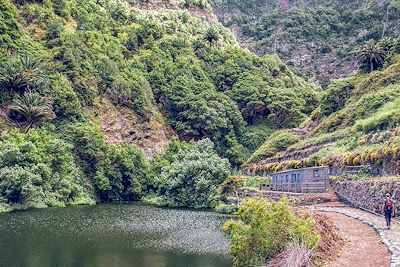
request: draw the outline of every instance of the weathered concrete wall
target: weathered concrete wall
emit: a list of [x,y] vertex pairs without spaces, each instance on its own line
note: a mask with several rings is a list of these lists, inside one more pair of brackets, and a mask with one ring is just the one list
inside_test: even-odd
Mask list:
[[334,190],[338,193],[338,197],[343,199],[343,201],[347,201],[354,206],[359,207],[375,212],[380,213],[382,206],[384,202],[385,195],[387,192],[391,193],[392,197],[395,202],[396,214],[400,214],[400,178],[380,178],[376,179],[371,179],[363,181],[343,181],[337,182],[332,185]]

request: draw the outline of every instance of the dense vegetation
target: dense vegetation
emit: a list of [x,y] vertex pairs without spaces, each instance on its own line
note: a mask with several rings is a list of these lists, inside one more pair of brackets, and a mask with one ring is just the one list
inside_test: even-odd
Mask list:
[[303,244],[308,248],[315,248],[320,238],[319,234],[314,230],[315,222],[311,219],[295,215],[286,198],[284,198],[278,202],[271,203],[261,199],[250,199],[246,200],[237,213],[238,220],[230,220],[225,223],[223,227],[224,231],[229,234],[232,240],[230,248],[230,252],[234,258],[233,262],[235,266],[263,266],[267,260],[271,259],[278,253],[285,249],[291,242]]
[[213,7],[220,19],[228,26],[240,30],[240,35],[243,42],[259,53],[276,53],[290,65],[295,67],[300,71],[309,76],[316,76],[325,86],[330,78],[342,78],[356,70],[356,57],[352,52],[356,46],[362,44],[371,39],[377,40],[384,36],[393,36],[399,34],[400,2],[396,0],[374,1],[376,0],[338,1],[314,1],[310,0],[304,1],[297,0],[293,1],[249,0],[244,1],[218,0],[212,0]]
[[[168,206],[211,207],[218,204],[219,185],[229,176],[231,166],[238,166],[276,129],[296,126],[307,117],[318,104],[318,87],[296,76],[275,56],[259,57],[239,47],[231,33],[212,17],[208,3],[204,1],[127,2],[114,0],[96,1],[71,0],[21,1],[0,0],[0,82],[1,132],[0,143],[2,147],[0,201],[11,205],[36,206],[63,205],[81,203],[139,200],[146,196]],[[100,122],[99,115],[102,107],[100,103],[109,103],[107,108],[128,112],[136,119],[136,125],[145,125],[143,137],[151,139],[152,129],[170,128],[181,141],[199,141],[198,145],[184,142],[151,161],[141,150],[147,147],[134,145],[142,137],[123,142],[108,142],[112,138],[107,123]]]
[[370,164],[377,170],[393,174],[397,174],[399,170],[394,167],[400,158],[399,119],[400,114],[399,110],[400,82],[399,76],[400,66],[400,40],[385,38],[376,43],[367,43],[358,50],[361,69],[359,73],[346,79],[331,82],[323,95],[319,106],[307,120],[298,129],[275,132],[273,136],[252,155],[248,162],[250,169],[259,170],[277,171],[283,168],[298,168],[306,166],[325,165],[334,166]]

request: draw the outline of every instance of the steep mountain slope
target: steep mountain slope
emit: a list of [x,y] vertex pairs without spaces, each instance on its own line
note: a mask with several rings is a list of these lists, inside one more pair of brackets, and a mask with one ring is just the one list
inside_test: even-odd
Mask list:
[[[199,165],[197,170],[185,167],[186,172],[197,171],[202,174],[191,174],[190,179],[199,179],[193,189],[182,188],[182,199],[186,196],[186,190],[199,190],[199,198],[207,184],[207,192],[217,192],[217,185],[229,172],[228,164],[213,153],[214,147],[220,156],[228,158],[231,164],[238,165],[276,129],[298,126],[318,104],[320,88],[296,75],[275,56],[258,56],[240,47],[230,31],[217,21],[208,3],[202,0],[195,1],[49,0],[42,1],[26,0],[18,1],[0,0],[0,115],[0,202],[30,206],[60,205],[98,201],[137,200],[150,193],[165,195],[168,191],[177,192],[173,182],[178,174],[183,162]],[[161,159],[157,155],[164,152],[167,144],[175,137],[185,141],[209,138],[214,144],[208,141],[200,142],[198,146],[172,143]],[[208,201],[189,205],[205,207],[212,201]],[[181,202],[174,200],[173,205],[186,205]],[[199,154],[204,161],[196,162]],[[207,167],[212,175],[205,175]]]
[[296,0],[268,1],[254,0],[248,1],[212,0],[213,9],[221,21],[235,32],[243,44],[259,54],[270,53],[276,53],[289,65],[308,76],[316,77],[323,85],[327,85],[329,79],[343,78],[357,70],[357,63],[353,51],[355,47],[371,39],[377,40],[384,36],[394,36],[400,34],[400,2],[396,0],[380,0],[332,1]]
[[361,72],[346,79],[334,81],[330,84],[322,99],[320,106],[314,111],[311,117],[296,129],[277,132],[263,145],[254,153],[247,163],[247,169],[253,171],[276,171],[285,168],[298,168],[306,166],[326,165],[339,167],[368,164],[372,166],[372,171],[381,174],[398,174],[400,170],[400,104],[399,100],[400,94],[400,44],[398,39],[387,57],[386,65],[383,69],[368,73]]

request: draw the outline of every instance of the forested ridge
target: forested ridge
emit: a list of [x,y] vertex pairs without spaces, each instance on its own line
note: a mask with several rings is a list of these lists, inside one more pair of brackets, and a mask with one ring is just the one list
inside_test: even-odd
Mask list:
[[[204,1],[118,1],[114,0],[94,1],[70,0],[22,1],[1,0],[0,75],[1,99],[0,200],[4,207],[54,206],[84,203],[138,200],[144,198],[173,206],[210,207],[218,204],[219,185],[229,176],[232,167],[238,167],[275,129],[298,126],[318,106],[320,88],[297,76],[275,56],[259,57],[240,47],[230,31],[220,24],[211,12],[210,5]],[[193,183],[188,183],[189,176]]]

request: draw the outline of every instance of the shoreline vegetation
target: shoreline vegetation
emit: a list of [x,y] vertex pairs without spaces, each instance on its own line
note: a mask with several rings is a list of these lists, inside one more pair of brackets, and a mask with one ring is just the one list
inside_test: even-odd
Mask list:
[[[331,226],[322,224],[320,218],[294,210],[285,198],[277,202],[267,202],[261,199],[245,200],[241,206],[238,191],[247,187],[256,188],[271,181],[268,177],[244,177],[245,173],[270,173],[285,169],[324,165],[335,167],[369,165],[365,170],[365,176],[399,174],[400,146],[400,39],[383,36],[351,48],[358,61],[359,71],[348,78],[330,81],[325,91],[317,82],[303,78],[282,62],[277,55],[257,55],[240,46],[233,33],[220,23],[207,0],[100,0],[0,0],[0,212],[32,208],[59,207],[105,203],[137,202],[172,208],[205,209],[238,216],[226,223],[223,229],[231,238],[235,266],[264,264],[281,253],[299,251],[308,261],[326,240],[320,227],[335,233]],[[397,0],[393,0],[393,10],[400,10]],[[303,12],[295,13],[292,18],[302,17]],[[374,32],[381,26],[374,24]]]

